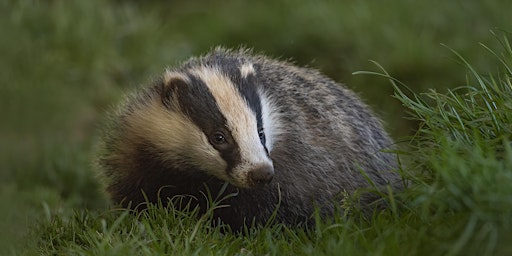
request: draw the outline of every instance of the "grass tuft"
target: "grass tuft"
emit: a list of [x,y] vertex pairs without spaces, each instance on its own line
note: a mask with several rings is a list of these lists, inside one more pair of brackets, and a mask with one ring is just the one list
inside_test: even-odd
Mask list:
[[393,78],[380,66],[382,72],[358,72],[358,74],[378,75],[389,79],[395,89],[395,97],[410,110],[410,118],[420,121],[419,129],[409,142],[406,168],[414,185],[402,195],[408,203],[408,210],[431,227],[429,233],[439,253],[453,255],[471,253],[491,256],[497,252],[511,252],[507,241],[511,238],[512,200],[512,188],[508,185],[512,180],[512,104],[511,70],[512,56],[508,37],[497,38],[503,47],[500,52],[484,47],[499,63],[497,73],[482,75],[464,58],[454,50],[448,48],[466,67],[469,73],[466,85],[450,89],[445,93],[440,93],[434,90],[419,95],[410,93],[408,88]]

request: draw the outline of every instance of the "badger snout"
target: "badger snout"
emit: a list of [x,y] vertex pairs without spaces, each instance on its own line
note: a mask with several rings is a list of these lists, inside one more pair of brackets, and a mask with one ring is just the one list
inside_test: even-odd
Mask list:
[[251,170],[248,174],[248,178],[251,185],[251,186],[256,187],[260,187],[266,184],[270,183],[270,182],[273,178],[274,174],[274,170],[273,166],[269,165],[261,165]]

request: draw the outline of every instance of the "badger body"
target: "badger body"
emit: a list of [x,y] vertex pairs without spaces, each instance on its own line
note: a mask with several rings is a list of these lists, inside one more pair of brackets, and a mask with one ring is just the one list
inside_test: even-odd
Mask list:
[[129,96],[119,108],[110,115],[110,124],[106,127],[98,160],[101,172],[105,178],[106,190],[114,202],[134,208],[146,202],[164,201],[183,196],[190,198],[192,206],[198,206],[204,213],[208,204],[208,194],[215,198],[225,198],[220,203],[223,207],[214,210],[214,217],[235,229],[251,223],[263,224],[276,212],[275,221],[293,225],[308,221],[317,207],[322,215],[332,214],[342,193],[350,193],[359,188],[371,187],[367,178],[379,186],[398,184],[399,176],[391,170],[397,167],[393,154],[381,152],[392,143],[379,121],[354,93],[314,70],[295,66],[286,62],[273,60],[243,49],[234,51],[218,48],[204,56],[190,59],[179,67],[166,70],[162,76],[150,86],[142,88]]

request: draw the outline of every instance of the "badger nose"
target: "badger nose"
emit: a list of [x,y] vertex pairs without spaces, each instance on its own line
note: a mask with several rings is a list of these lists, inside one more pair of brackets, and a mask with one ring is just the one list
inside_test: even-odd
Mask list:
[[271,166],[267,165],[263,165],[255,168],[251,171],[249,172],[248,176],[251,183],[255,186],[262,186],[269,183],[273,178],[274,174],[274,168]]

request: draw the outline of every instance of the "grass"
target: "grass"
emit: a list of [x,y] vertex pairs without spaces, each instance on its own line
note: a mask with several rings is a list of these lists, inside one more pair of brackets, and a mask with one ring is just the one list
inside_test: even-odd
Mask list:
[[[512,114],[512,54],[507,34],[497,32],[494,39],[489,30],[511,30],[508,15],[512,3],[505,1],[432,1],[427,4],[398,1],[386,4],[378,2],[286,1],[225,1],[218,3],[207,1],[168,2],[152,1],[145,5],[132,1],[7,1],[0,2],[0,108],[2,112],[0,131],[0,255],[79,254],[87,255],[222,254],[258,255],[263,254],[373,255],[450,254],[506,255],[511,253],[512,225],[512,172],[511,126]],[[279,226],[248,230],[245,235],[225,234],[208,225],[208,215],[198,220],[193,213],[178,212],[166,207],[152,208],[139,214],[111,208],[101,192],[90,163],[93,155],[96,132],[105,111],[120,98],[123,92],[149,80],[166,66],[207,50],[217,44],[232,46],[243,44],[274,56],[294,59],[298,64],[312,66],[359,92],[380,114],[402,146],[403,174],[411,180],[411,187],[402,193],[385,195],[385,199],[392,207],[363,219],[356,211],[331,221],[319,220],[316,229],[308,231]],[[369,58],[386,68],[369,75],[350,75],[356,70],[370,70],[374,68]],[[393,94],[397,100],[382,96]]]

